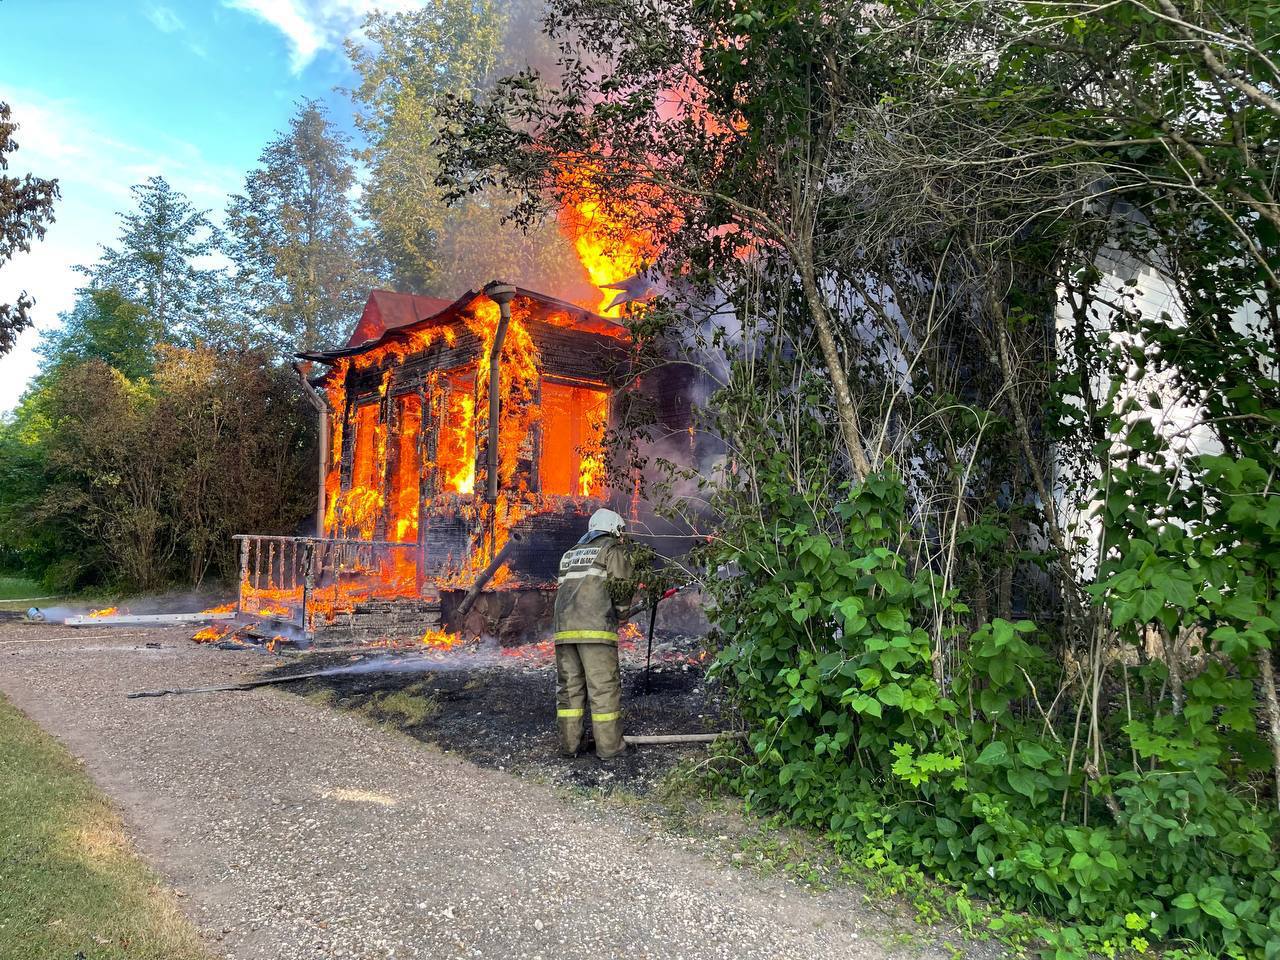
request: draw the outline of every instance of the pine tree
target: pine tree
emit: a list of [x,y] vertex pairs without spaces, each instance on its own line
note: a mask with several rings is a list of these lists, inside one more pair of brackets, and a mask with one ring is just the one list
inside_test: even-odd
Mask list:
[[324,107],[317,100],[303,100],[287,130],[266,146],[259,158],[259,167],[247,176],[243,194],[232,197],[227,210],[230,255],[234,263],[237,289],[283,346],[299,350],[333,344],[351,323],[370,284],[362,267],[350,193],[354,178],[349,141],[329,120]]
[[217,227],[179,191],[175,190],[163,177],[154,176],[130,189],[137,202],[137,210],[122,214],[122,227],[117,247],[104,247],[99,264],[79,269],[89,277],[88,287],[97,290],[116,290],[125,299],[143,308],[166,340],[182,343],[198,341],[219,342],[238,339],[230,330],[224,302],[225,284],[222,271],[209,265],[209,259],[220,250],[222,239]]
[[36,351],[43,357],[45,371],[53,371],[65,364],[75,364],[101,360],[133,380],[151,375],[162,333],[159,325],[146,309],[124,298],[116,288],[106,289],[82,289],[72,309],[61,314],[62,327],[43,338]]

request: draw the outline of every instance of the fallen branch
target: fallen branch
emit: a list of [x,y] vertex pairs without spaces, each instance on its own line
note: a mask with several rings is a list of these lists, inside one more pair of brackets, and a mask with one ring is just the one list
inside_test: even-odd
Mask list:
[[460,622],[463,617],[467,614],[478,598],[484,587],[506,561],[512,549],[521,542],[522,538],[519,534],[512,532],[507,541],[490,563],[479,575],[459,605],[454,615],[454,619]]

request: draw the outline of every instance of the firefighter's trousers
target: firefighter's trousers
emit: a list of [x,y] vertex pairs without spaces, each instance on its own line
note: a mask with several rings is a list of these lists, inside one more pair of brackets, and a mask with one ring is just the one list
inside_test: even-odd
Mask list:
[[561,749],[567,755],[576,754],[582,745],[585,718],[590,717],[598,756],[604,760],[625,752],[621,721],[621,686],[617,643],[556,643],[557,689],[557,715]]

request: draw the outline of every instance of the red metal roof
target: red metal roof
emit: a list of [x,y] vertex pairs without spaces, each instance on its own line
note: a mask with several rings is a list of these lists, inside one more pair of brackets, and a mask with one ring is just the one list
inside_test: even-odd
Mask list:
[[346,344],[348,348],[379,339],[382,335],[391,330],[406,326],[434,315],[450,305],[451,301],[426,296],[375,289],[371,293],[360,318]]

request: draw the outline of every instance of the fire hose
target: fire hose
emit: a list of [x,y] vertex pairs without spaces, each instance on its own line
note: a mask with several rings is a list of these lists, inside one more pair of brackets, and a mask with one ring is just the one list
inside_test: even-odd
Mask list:
[[630,610],[624,619],[629,620],[647,608],[650,613],[647,640],[646,663],[644,678],[644,690],[647,695],[650,691],[651,671],[651,662],[658,604],[663,601],[694,585],[696,581],[691,580],[684,584],[669,588],[659,596],[635,606]]

